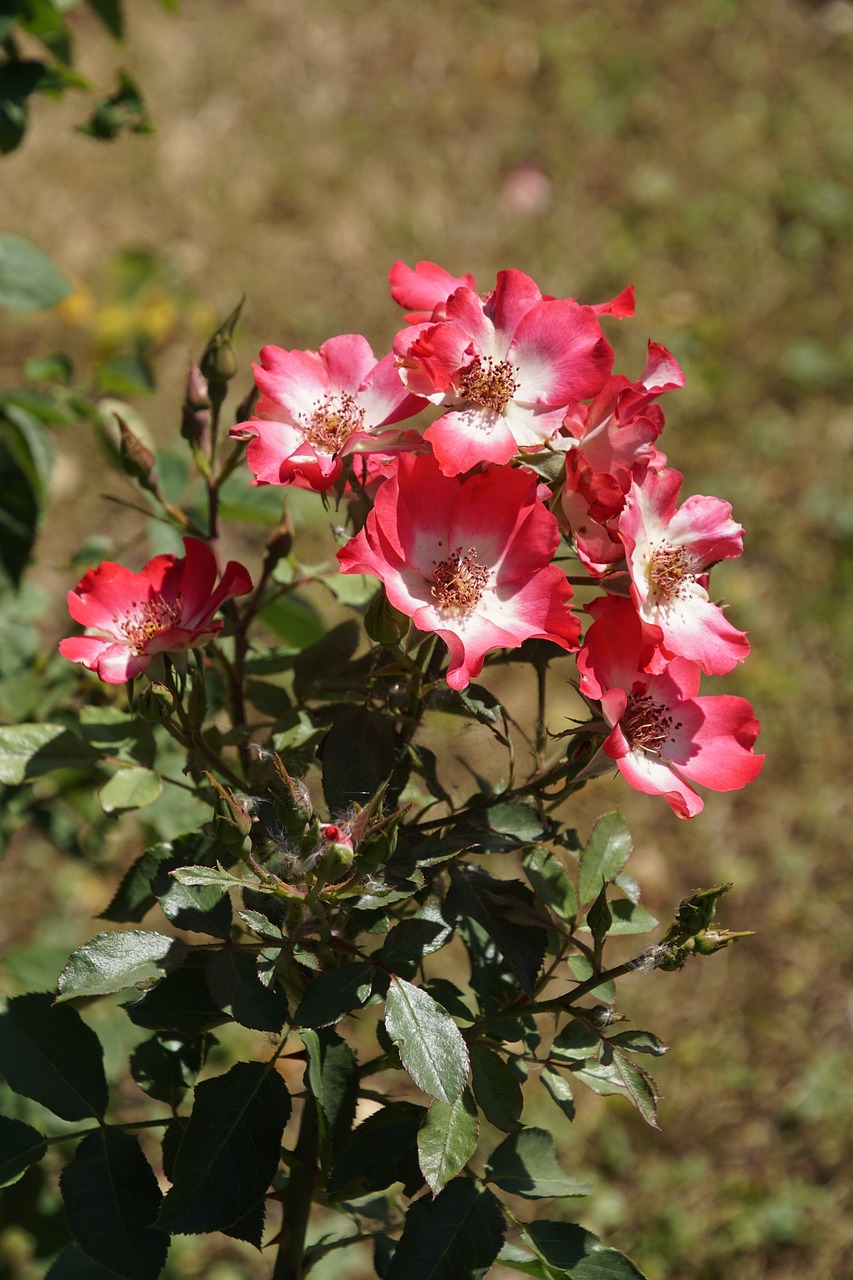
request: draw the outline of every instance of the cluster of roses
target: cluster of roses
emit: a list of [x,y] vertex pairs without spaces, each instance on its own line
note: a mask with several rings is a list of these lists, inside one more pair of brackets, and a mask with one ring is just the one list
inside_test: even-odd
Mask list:
[[[338,554],[341,570],[379,578],[391,605],[424,632],[436,632],[449,648],[448,685],[461,690],[481,671],[486,653],[540,637],[577,654],[581,692],[600,716],[605,751],[635,789],[663,796],[678,816],[694,816],[703,803],[687,779],[720,791],[742,787],[757,775],[764,759],[752,751],[759,727],[748,702],[732,695],[698,696],[700,674],[726,674],[748,654],[748,642],[708,596],[708,573],[716,562],[742,553],[742,531],[723,500],[696,496],[677,506],[682,479],[655,445],[665,422],[658,398],[685,381],[668,350],[650,341],[645,369],[636,382],[612,373],[613,353],[601,330],[600,317],[633,315],[633,289],[597,307],[542,295],[533,280],[517,270],[500,272],[494,290],[480,295],[471,276],[454,277],[433,263],[422,262],[412,269],[398,262],[390,273],[392,297],[409,312],[391,353],[378,360],[359,334],[331,338],[315,352],[264,347],[254,373],[260,396],[251,420],[236,424],[231,435],[248,441],[247,462],[257,482],[369,495],[372,505],[363,526]],[[145,668],[154,653],[204,643],[221,623],[210,621],[221,603],[252,588],[245,570],[229,563],[215,594],[213,560],[205,545],[186,539],[187,560],[158,557],[137,576],[109,563],[86,575],[69,599],[72,617],[109,635],[63,640],[61,650],[115,683]],[[593,619],[581,643],[581,623],[571,609],[572,585],[554,560],[563,530],[603,595],[586,608]],[[429,404],[443,410],[424,432],[400,427]]]

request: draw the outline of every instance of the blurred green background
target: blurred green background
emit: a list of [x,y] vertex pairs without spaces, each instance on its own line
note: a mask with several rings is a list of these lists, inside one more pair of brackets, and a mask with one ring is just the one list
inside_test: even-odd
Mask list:
[[[2,228],[35,241],[79,287],[54,313],[9,318],[0,358],[2,386],[17,385],[25,358],[62,348],[83,368],[107,356],[141,352],[153,359],[158,387],[138,408],[157,442],[173,437],[188,355],[244,292],[248,297],[238,336],[244,372],[262,343],[309,347],[338,332],[363,331],[382,354],[400,323],[384,282],[393,261],[429,258],[489,289],[499,268],[518,266],[549,293],[595,303],[634,283],[637,319],[607,325],[619,372],[638,376],[648,336],[670,347],[687,372],[687,389],[668,397],[663,445],[691,491],[728,497],[747,531],[745,559],[716,570],[715,586],[753,642],[746,668],[709,689],[748,696],[763,723],[764,774],[747,792],[712,796],[697,821],[680,824],[663,804],[605,780],[581,797],[579,827],[619,803],[636,837],[635,873],[650,909],[663,913],[695,886],[734,880],[722,922],[757,936],[681,974],[625,980],[620,999],[635,1025],[649,1025],[674,1046],[656,1073],[663,1090],[662,1132],[652,1132],[618,1100],[589,1100],[559,1134],[567,1158],[598,1185],[579,1217],[660,1280],[844,1280],[853,1275],[853,1000],[850,747],[853,555],[851,237],[853,230],[853,5],[847,0],[688,0],[678,3],[427,0],[419,6],[395,0],[182,0],[176,17],[151,4],[131,3],[126,48],[118,51],[90,12],[71,12],[80,69],[108,82],[119,58],[138,77],[158,132],[101,145],[71,131],[82,116],[73,99],[38,103],[25,145],[1,163]],[[71,863],[13,841],[0,868],[0,949],[25,964],[46,947],[66,955],[110,894],[115,867]],[[85,426],[60,431],[53,503],[39,543],[35,580],[59,601],[78,575],[69,552],[93,532],[119,550],[139,521],[102,503],[92,476],[91,436]],[[188,1252],[184,1275],[265,1274],[266,1263],[214,1261]],[[66,626],[59,610],[45,642],[52,645]]]

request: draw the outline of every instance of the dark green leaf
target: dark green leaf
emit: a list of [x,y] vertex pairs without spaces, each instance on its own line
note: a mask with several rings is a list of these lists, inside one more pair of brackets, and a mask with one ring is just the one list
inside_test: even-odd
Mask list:
[[169,1232],[195,1234],[227,1228],[252,1211],[269,1187],[279,1163],[282,1134],[292,1106],[284,1081],[268,1063],[240,1062],[222,1076],[197,1085],[193,1110],[175,1160],[174,1183],[163,1205],[159,1225]]
[[177,939],[153,932],[135,930],[124,932],[106,932],[98,935],[72,954],[58,977],[58,1003],[72,998],[108,994],[134,987],[144,991],[184,962],[188,953],[186,945]]
[[287,999],[282,988],[275,982],[268,988],[259,979],[256,956],[233,947],[223,947],[210,957],[206,970],[207,982],[214,1000],[240,1024],[255,1030],[279,1033],[288,1015]]
[[[45,63],[31,59],[4,60],[0,67],[0,153],[9,154],[18,147],[25,133],[28,123],[30,96],[41,88],[46,79],[47,69]],[[0,258],[0,305],[22,308],[32,308],[55,305],[31,300],[32,294],[25,275],[22,289],[14,274],[6,283],[6,288],[11,288],[11,296],[24,300],[9,302],[3,301],[4,287],[2,260]],[[58,301],[70,291],[70,287],[53,300]],[[36,282],[35,297],[41,296]],[[2,237],[7,240],[18,239],[13,237]]]
[[592,1061],[582,1062],[572,1068],[573,1075],[598,1095],[620,1094],[628,1098],[635,1107],[651,1126],[657,1128],[657,1105],[660,1095],[651,1076],[639,1066],[617,1052],[610,1063]]
[[628,1051],[645,1053],[658,1057],[668,1052],[668,1046],[652,1033],[647,1031],[637,1029],[617,1033],[609,1037],[607,1043],[612,1046],[618,1046]]
[[647,909],[640,904],[623,899],[610,900],[609,904],[612,920],[609,931],[610,935],[631,935],[649,932],[656,928],[659,922]]
[[294,1016],[294,1026],[299,1027],[320,1027],[338,1022],[348,1013],[362,1005],[369,996],[372,983],[372,968],[367,962],[348,962],[336,969],[325,971],[311,982]]
[[135,133],[151,133],[153,129],[140,91],[133,77],[126,70],[119,70],[119,88],[109,97],[100,101],[87,122],[77,127],[80,132],[101,140],[110,140],[116,137],[121,130],[126,128]]
[[522,922],[526,913],[535,918],[536,910],[533,895],[529,889],[518,881],[497,880],[479,869],[471,866],[454,866],[451,870],[452,885],[447,900],[448,910],[456,916],[476,921],[493,941],[514,971],[526,993],[532,997],[536,978],[544,955],[546,943],[546,929]]
[[347,707],[335,719],[322,745],[323,790],[330,812],[339,814],[353,804],[365,805],[387,780],[393,769],[395,761],[394,741],[390,721],[361,707]]
[[405,1227],[387,1274],[387,1280],[480,1280],[492,1264],[501,1246],[504,1230],[504,1219],[498,1203],[488,1190],[480,1190],[474,1182],[464,1177],[459,1177],[447,1185],[441,1195],[432,1200],[424,1198],[412,1205],[407,1214]]
[[534,1278],[534,1280],[571,1280],[568,1272],[549,1267],[547,1263],[519,1246],[507,1242],[500,1251],[497,1261],[502,1267]]
[[492,1154],[486,1167],[487,1179],[509,1193],[531,1199],[588,1195],[592,1189],[590,1185],[579,1181],[567,1175],[558,1162],[551,1133],[537,1128],[526,1128],[507,1137]]
[[107,814],[132,810],[140,808],[151,803],[160,796],[163,786],[161,778],[151,770],[136,766],[119,769],[99,790],[98,795],[102,809]]
[[140,999],[128,1003],[123,1006],[130,1019],[135,1025],[152,1030],[174,1031],[189,1039],[229,1021],[228,1015],[222,1011],[211,996],[202,967],[207,957],[202,955],[194,964],[194,957],[183,967],[171,973]]
[[121,0],[88,0],[89,6],[99,17],[110,34],[117,40],[122,40],[124,35],[124,24]]
[[41,512],[40,498],[32,479],[13,448],[9,439],[0,437],[0,565],[14,586],[18,586],[32,554]]
[[311,695],[329,679],[344,670],[355,653],[362,639],[362,633],[357,623],[351,618],[330,630],[325,630],[317,641],[302,649],[294,663],[294,693],[301,702]]
[[92,765],[97,759],[97,754],[90,746],[62,725],[35,723],[0,728],[0,783],[17,785],[57,769],[73,768],[84,769]]
[[613,918],[607,898],[607,886],[604,884],[595,900],[589,908],[586,918],[586,924],[592,934],[595,945],[594,958],[597,967],[601,951],[602,945],[613,922]]
[[132,761],[149,767],[154,759],[156,749],[151,725],[135,716],[114,707],[87,706],[80,710],[80,732],[89,744],[101,754]]
[[622,869],[630,857],[632,846],[631,836],[620,812],[613,812],[600,818],[594,827],[587,845],[580,857],[579,894],[581,902],[586,902],[598,895],[604,885],[612,882]]
[[551,1056],[562,1059],[577,1060],[585,1060],[598,1054],[602,1041],[601,1033],[578,1019],[573,1019],[554,1039],[551,1050]]
[[523,1105],[523,1096],[518,1080],[503,1058],[492,1050],[475,1043],[471,1048],[472,1088],[478,1105],[490,1123],[507,1132],[511,1132],[519,1128],[520,1118]]
[[573,923],[578,913],[577,893],[556,852],[543,846],[537,846],[523,855],[523,866],[536,896],[564,923]]
[[62,1171],[60,1183],[69,1225],[77,1242],[90,1258],[128,1280],[156,1280],[165,1262],[169,1243],[166,1235],[152,1225],[163,1200],[156,1178],[135,1137],[115,1129],[103,1129],[82,1139],[72,1162]]
[[151,882],[151,888],[158,898],[164,914],[176,928],[209,934],[226,940],[230,939],[232,915],[231,904],[227,889],[220,885],[188,885],[172,876],[171,871],[180,869],[181,858],[178,856],[160,864]]
[[149,362],[137,357],[120,357],[106,362],[99,367],[96,374],[96,382],[99,390],[107,395],[128,399],[141,395],[149,394],[157,388]]
[[132,1076],[142,1091],[151,1097],[164,1102],[174,1109],[178,1106],[204,1065],[210,1048],[216,1041],[212,1036],[205,1034],[188,1039],[178,1036],[154,1036],[138,1045],[131,1054],[129,1063]]
[[[47,257],[33,245],[17,236],[0,234],[0,306],[15,309],[38,309],[52,307],[72,292],[72,286]],[[42,64],[25,62],[16,69],[18,76],[27,74],[24,68],[31,68],[30,77],[41,74]],[[4,70],[4,81],[8,79],[11,69],[7,66]],[[1,97],[6,84],[0,84]]]
[[54,1261],[46,1275],[45,1280],[115,1280],[116,1272],[102,1266],[91,1259],[76,1244],[65,1249]]
[[4,1075],[13,1090],[40,1103],[64,1119],[73,1121],[103,1116],[107,1106],[108,1096],[101,1045],[96,1035],[72,1008],[54,1005],[52,994],[31,993],[8,1000],[0,997],[0,1074]]
[[434,1098],[450,1103],[460,1095],[468,1077],[469,1061],[467,1046],[458,1028],[446,1010],[429,996],[427,992],[403,979],[392,976],[386,999],[385,1025],[391,1039],[398,1047],[403,1065],[419,1088]]
[[387,1105],[360,1124],[336,1161],[328,1184],[330,1193],[339,1193],[355,1185],[366,1193],[382,1191],[396,1182],[402,1183],[404,1194],[412,1197],[424,1182],[418,1163],[417,1138],[420,1124],[426,1114],[426,1109],[406,1101]]
[[524,1237],[542,1260],[570,1276],[572,1280],[645,1280],[643,1273],[624,1255],[612,1249],[605,1248],[594,1234],[571,1222],[539,1221],[524,1225]]
[[327,1176],[352,1129],[358,1097],[359,1079],[357,1060],[350,1046],[331,1029],[302,1031],[301,1036],[308,1054],[307,1082],[316,1105],[320,1142],[321,1165]]
[[553,1100],[571,1122],[575,1117],[575,1108],[571,1089],[564,1077],[551,1067],[544,1067],[539,1075],[542,1083]]
[[476,1149],[479,1135],[479,1126],[477,1110],[468,1088],[454,1102],[434,1101],[419,1131],[417,1143],[420,1168],[434,1195],[438,1195],[448,1182],[462,1171]]
[[508,801],[492,806],[488,811],[487,818],[489,826],[496,832],[512,836],[521,844],[526,844],[536,840],[543,835],[543,825],[536,811],[529,805],[515,801]]
[[[327,632],[327,627],[321,615],[309,601],[295,592],[290,593],[264,606],[259,615],[260,619],[287,644],[293,646],[300,652],[308,649],[321,639]],[[223,508],[224,515],[227,508]]]
[[45,1136],[31,1126],[16,1119],[0,1116],[0,1187],[5,1187],[15,1182],[30,1166],[39,1162],[47,1152],[47,1144]]
[[175,860],[172,844],[158,844],[146,850],[131,866],[125,874],[111,902],[98,918],[121,923],[139,923],[157,900],[151,885],[160,864]]
[[463,1000],[461,990],[448,980],[443,978],[432,978],[422,984],[422,989],[426,991],[456,1019],[464,1022],[471,1023],[475,1022],[475,1017]]
[[440,949],[452,937],[453,929],[440,916],[437,908],[425,909],[417,916],[404,919],[391,929],[381,950],[379,958],[382,965],[402,976],[410,976],[423,957]]

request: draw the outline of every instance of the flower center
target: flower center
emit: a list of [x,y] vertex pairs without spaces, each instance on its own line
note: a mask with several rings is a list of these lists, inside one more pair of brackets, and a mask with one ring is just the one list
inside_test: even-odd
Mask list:
[[454,550],[446,560],[434,564],[432,593],[440,609],[467,614],[475,608],[488,584],[490,570],[478,562],[475,548],[471,548],[463,557],[461,547]]
[[476,405],[490,408],[501,414],[519,386],[516,376],[517,370],[506,360],[496,363],[492,357],[477,357],[461,372],[458,382],[458,391],[461,397]]
[[690,554],[682,547],[672,546],[664,543],[653,549],[647,570],[649,582],[658,595],[668,599],[678,595],[685,579],[692,579],[692,568]]
[[143,654],[149,641],[161,632],[180,625],[182,620],[182,603],[180,594],[172,601],[166,601],[161,594],[144,601],[132,601],[128,613],[122,618],[113,618],[116,632],[123,636],[135,655]]
[[682,722],[675,722],[665,706],[657,702],[647,693],[636,691],[628,695],[625,713],[621,721],[621,727],[632,748],[639,748],[653,753],[659,756],[673,729],[680,729]]
[[324,401],[317,403],[308,421],[305,437],[306,441],[321,453],[334,454],[340,450],[352,434],[363,427],[365,412],[350,393],[345,392],[338,395],[330,396]]

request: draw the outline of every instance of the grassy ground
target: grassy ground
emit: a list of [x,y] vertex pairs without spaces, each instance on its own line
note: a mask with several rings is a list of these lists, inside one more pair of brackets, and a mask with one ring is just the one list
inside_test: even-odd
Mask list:
[[[15,322],[0,354],[3,384],[15,383],[22,356],[62,345],[83,360],[143,335],[156,355],[160,390],[142,409],[156,439],[169,438],[187,353],[209,320],[249,295],[239,345],[247,361],[264,341],[299,347],[359,329],[384,351],[398,322],[382,280],[394,259],[431,258],[488,286],[501,266],[520,266],[550,292],[595,302],[635,283],[639,318],[612,330],[620,371],[639,372],[648,335],[670,346],[687,369],[687,389],[670,400],[665,445],[693,491],[726,495],[748,532],[745,560],[719,570],[716,584],[751,635],[754,656],[725,686],[753,701],[764,726],[765,774],[748,792],[710,798],[704,816],[686,826],[660,805],[606,782],[584,797],[580,826],[617,801],[632,824],[647,904],[662,911],[695,885],[734,880],[726,925],[754,929],[757,937],[693,970],[624,987],[631,1015],[674,1043],[658,1074],[665,1094],[661,1134],[648,1132],[618,1105],[587,1107],[563,1136],[571,1158],[601,1182],[584,1220],[635,1256],[654,1280],[841,1280],[853,1274],[853,1117],[849,1103],[851,935],[849,740],[853,583],[851,234],[853,230],[853,6],[846,0],[694,0],[666,7],[625,0],[579,3],[431,0],[419,7],[386,0],[358,6],[335,0],[184,0],[175,19],[151,5],[134,7],[125,59],[145,87],[158,134],[104,146],[70,134],[74,103],[39,105],[30,141],[3,164],[3,228],[32,238],[82,284],[63,316]],[[40,545],[40,579],[59,594],[68,581],[69,532],[97,528],[120,541],[125,527],[94,495],[84,437],[61,440],[57,500]],[[70,897],[80,920],[101,906],[104,880],[50,865],[57,898]],[[84,16],[77,21],[82,67],[106,78],[116,52]],[[148,282],[130,302],[126,250],[149,255]],[[6,896],[25,890],[30,876],[17,860],[0,867]],[[6,942],[24,943],[31,914],[4,923]]]

